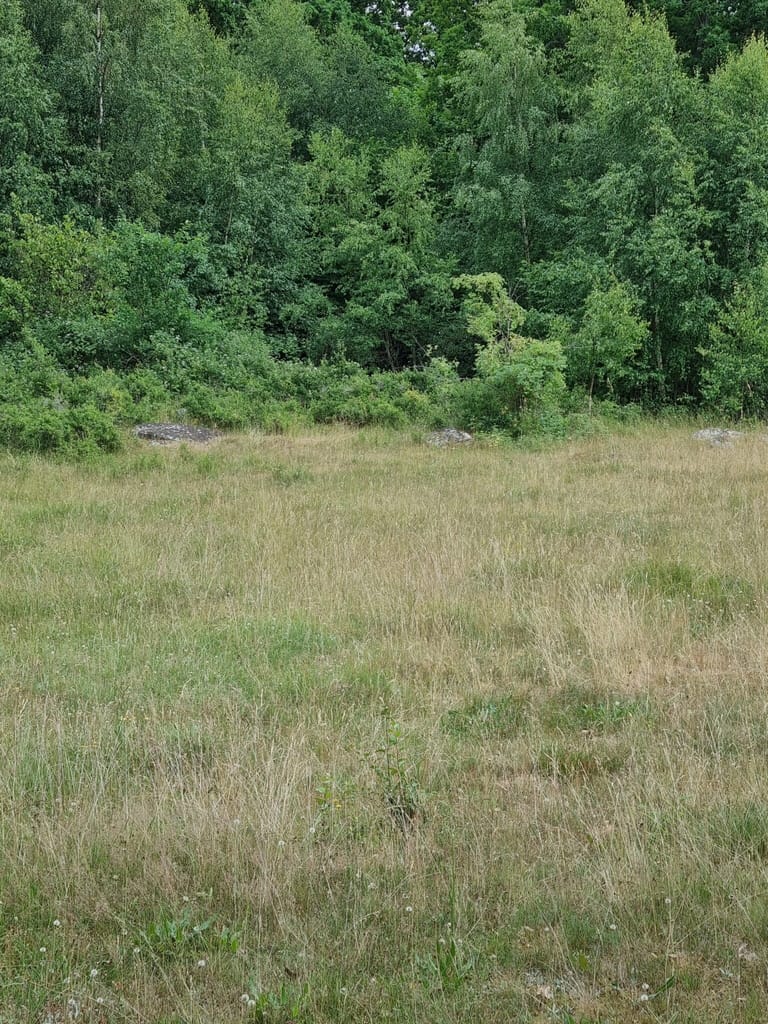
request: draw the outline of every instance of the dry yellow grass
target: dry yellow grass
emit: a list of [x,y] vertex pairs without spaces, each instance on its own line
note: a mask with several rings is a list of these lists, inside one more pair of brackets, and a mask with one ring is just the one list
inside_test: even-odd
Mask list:
[[755,433],[728,451],[700,446],[685,428],[642,427],[631,436],[603,436],[536,453],[489,445],[437,452],[397,435],[335,431],[295,437],[238,437],[206,450],[133,448],[116,458],[81,466],[2,457],[0,496],[0,744],[0,1021],[82,1020],[168,1022],[507,1021],[763,1021],[768,1018],[768,811],[766,441]]

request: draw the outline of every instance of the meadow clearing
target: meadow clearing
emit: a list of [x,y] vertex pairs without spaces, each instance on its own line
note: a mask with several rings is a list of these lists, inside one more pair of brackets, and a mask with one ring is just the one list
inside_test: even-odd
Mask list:
[[0,456],[0,1022],[317,1023],[396,1021],[400,1024],[763,1022],[768,1018],[768,501],[768,442],[755,430],[729,450],[695,443],[689,426],[640,425],[627,432],[571,441],[538,452],[487,442],[436,452],[409,435],[339,429],[294,436],[235,436],[207,449],[138,447],[84,464]]

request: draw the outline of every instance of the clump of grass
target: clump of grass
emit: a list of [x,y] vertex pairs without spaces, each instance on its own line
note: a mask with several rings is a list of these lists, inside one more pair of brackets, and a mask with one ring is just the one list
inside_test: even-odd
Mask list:
[[728,855],[752,858],[759,861],[768,861],[768,810],[764,804],[751,801],[717,808],[712,815],[711,828],[716,850],[720,850]]
[[644,596],[651,596],[667,601],[681,601],[688,607],[696,622],[704,622],[715,619],[730,619],[753,608],[756,597],[754,585],[747,579],[727,573],[715,573],[703,571],[684,561],[654,558],[645,561],[629,569],[625,575],[626,585],[633,591]]
[[516,695],[502,693],[492,697],[475,697],[462,706],[449,710],[443,717],[443,727],[449,734],[468,739],[507,739],[517,735],[524,726],[527,707],[527,701]]
[[563,741],[544,743],[534,757],[534,765],[537,771],[547,777],[555,779],[588,781],[596,777],[616,774],[624,768],[628,760],[628,752],[626,748],[594,743],[568,743]]
[[545,704],[543,716],[548,727],[562,730],[609,731],[618,729],[636,718],[647,718],[651,712],[648,699],[629,698],[595,687],[569,686],[552,696]]

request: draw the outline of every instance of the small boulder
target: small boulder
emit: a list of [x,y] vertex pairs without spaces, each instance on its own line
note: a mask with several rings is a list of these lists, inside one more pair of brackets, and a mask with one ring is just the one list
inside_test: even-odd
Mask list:
[[431,433],[425,438],[425,443],[431,446],[440,448],[469,443],[473,440],[472,435],[452,427],[448,427]]
[[176,442],[186,442],[202,444],[208,443],[222,436],[219,432],[209,428],[172,423],[149,423],[139,425],[133,429],[134,435],[139,438],[155,444],[166,444]]
[[732,445],[734,441],[738,440],[744,436],[743,432],[721,428],[709,427],[698,431],[693,434],[694,439],[708,443],[713,446],[720,447],[727,447]]

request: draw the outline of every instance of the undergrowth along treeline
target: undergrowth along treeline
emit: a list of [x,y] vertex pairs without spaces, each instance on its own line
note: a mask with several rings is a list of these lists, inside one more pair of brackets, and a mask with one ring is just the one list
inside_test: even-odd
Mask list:
[[768,283],[768,60],[765,9],[750,3],[628,4],[620,0],[490,0],[473,5],[450,0],[303,0],[6,0],[0,20],[0,444],[20,448],[112,447],[121,423],[178,412],[225,427],[339,420],[352,423],[453,422],[478,429],[561,431],[564,414],[600,401],[649,407],[709,405],[730,416],[763,416],[768,392]]
[[507,296],[499,275],[466,275],[452,279],[452,286],[461,297],[466,329],[479,340],[475,377],[460,378],[456,364],[436,355],[423,366],[391,372],[366,368],[341,356],[319,363],[274,358],[264,332],[229,327],[215,310],[202,308],[200,290],[209,263],[201,238],[170,238],[123,220],[113,231],[88,232],[68,220],[57,226],[26,217],[13,247],[18,279],[0,279],[0,312],[6,343],[0,355],[0,443],[12,449],[37,451],[115,449],[121,445],[120,426],[158,417],[189,418],[229,428],[256,426],[277,432],[293,426],[332,422],[393,427],[455,423],[483,430],[562,432],[565,361],[558,343],[529,340],[514,333],[525,315]]

